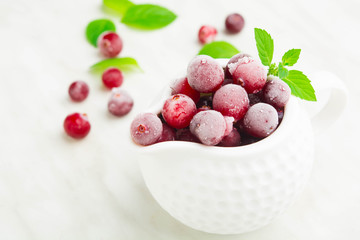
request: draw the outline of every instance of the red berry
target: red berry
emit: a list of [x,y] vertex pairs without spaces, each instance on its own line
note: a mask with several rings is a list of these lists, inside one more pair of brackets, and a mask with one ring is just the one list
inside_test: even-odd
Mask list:
[[188,96],[196,103],[199,101],[200,97],[200,93],[192,88],[191,88],[186,77],[178,79],[172,84],[171,88],[172,90],[171,95],[179,94],[183,94]]
[[68,91],[70,97],[73,101],[80,102],[86,99],[89,93],[89,88],[87,84],[83,81],[76,81],[72,83],[69,88]]
[[161,135],[157,142],[172,141],[174,141],[176,136],[175,129],[170,127],[170,126],[165,123],[163,123],[163,130]]
[[289,99],[291,94],[291,90],[289,86],[283,81],[280,78],[272,76],[269,76],[263,90],[263,97],[265,102],[270,104],[276,108],[281,108],[285,106]]
[[209,56],[205,55],[197,55],[189,64],[187,70],[187,76],[189,85],[194,89],[201,93],[209,93],[214,92],[221,87],[224,80],[224,72],[221,66],[216,60]]
[[130,129],[131,136],[134,142],[141,145],[150,145],[157,142],[161,135],[163,130],[163,126],[161,121],[159,117],[156,115],[152,113],[144,113],[137,115],[131,124]]
[[209,110],[207,111],[203,111],[199,112],[195,115],[191,121],[190,125],[190,129],[191,133],[195,135],[203,144],[208,145],[217,145],[223,138],[225,133],[226,127],[226,122],[224,118],[221,113],[214,110]]
[[207,25],[203,25],[199,30],[198,35],[199,41],[203,44],[209,43],[213,41],[214,41],[215,38],[217,34],[217,31],[215,27]]
[[278,125],[278,114],[275,108],[269,104],[263,103],[258,103],[252,106],[251,106],[244,117],[243,122],[243,129],[250,135],[254,137],[261,138],[269,136],[275,130]]
[[124,90],[119,88],[113,88],[112,91],[110,99],[108,103],[108,108],[109,112],[116,116],[123,116],[129,113],[131,110],[133,106],[133,100],[131,96]]
[[224,137],[220,143],[219,142],[218,146],[229,147],[239,146],[241,143],[241,137],[239,133],[236,128],[232,128],[234,129],[228,135]]
[[241,31],[243,29],[244,25],[244,19],[240,14],[236,13],[232,14],[231,14],[226,18],[225,25],[227,30],[231,33],[237,33]]
[[232,82],[232,75],[229,71],[229,65],[232,64],[237,63],[239,60],[240,59],[244,57],[252,57],[248,54],[244,53],[239,53],[237,54],[230,58],[230,59],[227,64],[225,68],[225,77],[231,79]]
[[196,106],[193,100],[189,97],[185,95],[181,94],[176,94],[167,99],[164,104],[162,111],[162,115],[167,124],[172,127],[178,129],[188,127],[192,118],[195,115],[196,111]]
[[117,56],[121,51],[123,47],[123,43],[122,40],[118,34],[114,32],[106,32],[100,36],[98,40],[98,46],[102,55],[108,58],[112,58]]
[[121,71],[117,68],[108,68],[107,71],[106,69],[102,75],[102,81],[105,86],[110,89],[111,89],[115,87],[119,87],[122,85],[123,81],[123,75]]
[[215,92],[213,99],[213,106],[214,110],[221,112],[225,116],[229,116],[233,117],[237,121],[242,119],[249,107],[249,101],[248,96],[245,90],[241,86],[233,84],[227,84],[219,89],[219,90]]
[[71,137],[76,139],[80,139],[83,138],[88,135],[89,132],[91,127],[86,114],[74,113],[69,115],[65,118],[64,124],[63,124],[65,132]]
[[188,128],[184,128],[182,129],[178,129],[176,132],[176,140],[180,141],[184,141],[200,143],[200,140],[194,135],[191,132]]
[[266,82],[267,76],[267,71],[263,65],[260,62],[256,61],[252,58],[248,57],[243,57],[233,64],[229,64],[229,71],[232,75],[235,84],[238,84],[244,87],[246,91],[250,94],[259,92],[264,86]]

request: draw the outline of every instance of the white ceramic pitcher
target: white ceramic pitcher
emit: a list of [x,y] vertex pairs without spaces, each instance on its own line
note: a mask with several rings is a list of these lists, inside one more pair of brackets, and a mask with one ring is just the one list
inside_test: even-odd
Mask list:
[[[266,225],[285,210],[294,200],[304,187],[311,171],[314,158],[314,147],[313,138],[314,132],[329,125],[340,115],[347,102],[347,92],[343,84],[333,74],[326,72],[315,74],[312,79],[318,94],[326,89],[331,95],[318,103],[305,103],[308,111],[304,110],[303,102],[292,96],[285,109],[283,119],[277,130],[267,138],[250,145],[235,147],[226,147],[206,146],[198,143],[178,141],[164,142],[145,147],[137,146],[139,164],[146,184],[153,197],[170,215],[189,227],[206,232],[221,234],[238,234],[254,230]],[[170,97],[170,90],[166,90],[159,98],[155,100],[156,104],[149,111],[155,113],[159,113],[166,98]],[[222,64],[226,64],[226,60],[219,60]],[[309,110],[313,116],[309,117]]]

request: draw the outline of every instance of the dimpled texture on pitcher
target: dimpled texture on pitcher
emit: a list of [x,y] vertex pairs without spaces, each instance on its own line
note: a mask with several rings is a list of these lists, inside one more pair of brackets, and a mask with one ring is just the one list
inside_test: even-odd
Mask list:
[[189,149],[179,148],[179,152],[173,149],[164,148],[160,151],[148,152],[140,162],[141,169],[146,183],[152,195],[167,212],[179,221],[192,228],[206,232],[222,234],[236,234],[251,231],[266,225],[273,219],[285,210],[294,200],[304,187],[311,170],[313,159],[313,137],[309,120],[300,117],[296,119],[303,124],[294,123],[281,141],[273,145],[269,140],[270,147],[263,149],[255,154],[242,155],[233,157],[222,156],[220,151],[228,151],[227,147],[215,153],[193,143]]

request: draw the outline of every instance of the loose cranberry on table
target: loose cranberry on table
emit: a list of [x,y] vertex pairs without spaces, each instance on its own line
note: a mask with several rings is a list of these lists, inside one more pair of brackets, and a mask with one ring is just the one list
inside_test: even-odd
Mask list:
[[168,98],[165,102],[162,109],[162,115],[167,124],[172,127],[177,129],[184,128],[188,126],[189,126],[191,120],[195,114],[196,112],[196,106],[193,100],[189,97],[183,94],[177,94]]
[[203,111],[199,112],[195,115],[191,121],[190,125],[190,129],[191,133],[195,135],[203,144],[208,145],[217,145],[223,138],[225,133],[226,127],[226,122],[224,118],[221,113],[214,110],[209,110],[207,111]]
[[243,121],[243,129],[250,135],[254,137],[261,138],[267,137],[273,132],[274,132],[278,125],[278,114],[275,108],[269,104],[263,103],[257,103],[249,108],[249,109],[245,115]]
[[259,62],[250,57],[244,57],[239,59],[236,63],[229,65],[229,72],[232,74],[234,83],[243,86],[247,92],[250,94],[259,92],[264,86],[266,82],[267,76],[267,71],[263,65]]
[[68,91],[70,97],[73,101],[80,102],[86,99],[89,93],[89,88],[87,84],[83,81],[76,81],[72,83],[69,88]]
[[102,81],[104,85],[105,86],[110,89],[114,88],[115,87],[119,87],[122,85],[123,81],[123,75],[121,71],[117,68],[109,68],[103,72],[102,77]]
[[117,56],[121,51],[123,47],[123,42],[119,35],[117,33],[113,32],[105,32],[105,33],[99,36],[98,42],[98,46],[102,55],[108,58],[112,58]]
[[87,136],[89,132],[91,127],[86,114],[75,113],[68,115],[65,119],[63,125],[65,132],[71,137],[76,139],[80,139],[85,137]]
[[291,90],[289,86],[283,81],[279,78],[274,76],[269,76],[263,90],[263,97],[265,102],[270,104],[276,108],[281,108],[285,106],[289,99],[291,94]]
[[216,28],[212,26],[206,25],[204,25],[199,29],[198,36],[199,41],[203,44],[209,43],[213,41],[214,41],[215,37],[216,39],[217,32]]
[[112,91],[108,104],[108,108],[109,112],[116,116],[123,116],[127,114],[131,111],[132,108],[134,103],[132,98],[128,93],[128,92],[122,89],[118,88],[113,88]]
[[152,113],[144,113],[137,115],[131,124],[130,129],[131,136],[134,142],[140,145],[150,145],[156,143],[161,136],[162,134],[163,129],[163,125],[159,117],[156,115]]
[[239,14],[238,13],[234,13],[229,15],[228,15],[225,21],[225,25],[227,30],[231,33],[238,33],[243,29],[244,25],[245,22],[243,17]]
[[238,85],[232,84],[228,84],[223,86],[215,92],[213,99],[213,106],[214,110],[221,112],[225,116],[229,116],[233,117],[235,121],[242,119],[249,107],[249,101],[248,96],[244,88]]
[[216,60],[209,56],[205,55],[199,55],[192,59],[188,66],[187,71],[187,76],[189,85],[194,89],[201,93],[209,93],[214,92],[221,87],[224,80],[224,72],[221,66]]
[[183,94],[188,96],[189,97],[196,103],[199,101],[200,97],[200,93],[192,88],[191,88],[186,77],[178,79],[175,81],[174,81],[170,87],[172,90],[171,95],[179,94]]

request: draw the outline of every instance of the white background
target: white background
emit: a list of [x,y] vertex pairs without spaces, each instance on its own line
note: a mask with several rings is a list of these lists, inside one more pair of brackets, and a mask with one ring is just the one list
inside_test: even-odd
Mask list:
[[[101,7],[101,0],[68,0],[58,1],[32,0],[0,0],[0,228],[0,240],[99,239],[157,239],[210,239],[253,240],[258,239],[315,240],[357,239],[360,235],[360,181],[359,126],[360,82],[358,70],[360,66],[360,33],[360,1],[307,1],[266,0],[248,1],[174,1],[151,0],[173,10],[178,16],[177,20],[166,28],[156,31],[142,31],[131,29],[120,23],[118,17],[106,14]],[[146,189],[136,162],[136,153],[129,150],[128,126],[134,116],[144,109],[160,89],[174,78],[184,74],[188,62],[202,47],[197,41],[197,31],[203,23],[213,25],[219,29],[217,40],[229,41],[243,51],[257,56],[253,32],[254,27],[264,28],[271,33],[275,43],[275,59],[279,60],[284,52],[291,48],[302,48],[301,56],[296,68],[310,74],[320,70],[328,70],[338,75],[348,87],[350,94],[349,104],[340,120],[322,135],[316,136],[316,158],[311,178],[304,192],[287,212],[265,228],[251,233],[235,236],[222,236],[207,234],[190,229],[176,221],[160,208]],[[84,33],[88,21],[106,16],[116,22],[118,31],[124,41],[124,48],[120,56],[130,56],[136,58],[145,73],[126,75],[123,87],[134,97],[135,105],[130,115],[120,119],[111,116],[105,107],[110,93],[102,87],[99,77],[91,75],[88,71],[90,66],[101,59],[97,50],[87,43]],[[92,126],[90,134],[81,141],[74,141],[63,134],[62,123],[65,116],[75,111],[88,113]],[[68,99],[67,90],[70,83],[78,79],[85,80],[91,88],[89,98],[82,103],[73,103]],[[236,35],[227,35],[224,30],[224,19],[231,12],[239,12],[245,17],[246,25],[242,32]]]

